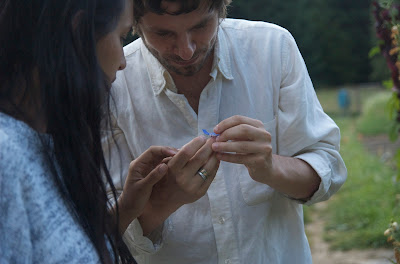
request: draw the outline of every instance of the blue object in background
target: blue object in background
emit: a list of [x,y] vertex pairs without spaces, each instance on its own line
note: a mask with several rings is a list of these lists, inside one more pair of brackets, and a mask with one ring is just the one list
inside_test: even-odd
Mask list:
[[343,88],[339,90],[338,95],[338,103],[340,108],[343,109],[348,109],[350,105],[350,97],[348,92],[347,89]]

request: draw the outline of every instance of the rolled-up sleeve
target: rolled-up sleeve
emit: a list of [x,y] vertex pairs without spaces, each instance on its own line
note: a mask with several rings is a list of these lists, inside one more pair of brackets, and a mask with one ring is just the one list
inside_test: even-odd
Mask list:
[[318,100],[304,62],[296,44],[293,38],[290,34],[286,39],[283,50],[282,61],[283,59],[282,68],[283,75],[280,89],[278,119],[278,154],[285,156],[290,156],[301,159],[308,163],[317,173],[321,179],[319,188],[305,205],[308,205],[325,200],[338,191],[345,181],[347,176],[347,171],[344,163],[339,153],[340,145],[340,130],[333,120],[325,114]]
[[157,252],[161,248],[163,244],[163,239],[172,228],[168,219],[161,226],[156,229],[150,234],[144,237],[142,228],[139,221],[136,218],[128,227],[123,235],[123,239],[129,250],[133,256],[139,256],[142,254],[153,254]]

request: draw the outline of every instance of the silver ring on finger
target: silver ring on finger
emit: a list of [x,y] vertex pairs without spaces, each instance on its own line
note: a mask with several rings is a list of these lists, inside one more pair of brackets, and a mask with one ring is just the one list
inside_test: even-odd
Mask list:
[[204,181],[206,181],[208,177],[208,172],[203,168],[201,169],[196,173],[199,174],[201,176]]

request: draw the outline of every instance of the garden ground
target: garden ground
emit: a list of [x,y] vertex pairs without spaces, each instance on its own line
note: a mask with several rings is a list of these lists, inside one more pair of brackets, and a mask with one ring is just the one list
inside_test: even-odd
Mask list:
[[355,250],[342,251],[330,250],[329,245],[323,238],[325,222],[323,211],[329,201],[318,204],[314,206],[310,216],[311,221],[306,227],[308,237],[311,248],[312,256],[314,264],[391,264],[394,257],[393,250],[389,249],[377,249]]
[[[311,222],[306,225],[307,233],[311,248],[313,260],[313,264],[392,264],[394,258],[393,249],[376,249],[358,250],[338,251],[330,250],[329,245],[323,238],[325,224],[324,211],[329,201],[327,201],[314,205],[310,213]],[[384,161],[393,158],[395,152],[400,146],[400,140],[394,143],[390,141],[386,135],[381,135],[377,136],[363,137],[361,139],[367,149],[371,152],[379,156]]]
[[[351,227],[355,227],[354,221],[351,217],[359,219],[368,216],[369,223],[365,228],[371,228],[376,220],[382,221],[380,216],[369,215],[370,211],[362,208],[373,208],[377,205],[367,206],[375,202],[374,197],[382,203],[383,198],[379,198],[375,192],[358,192],[351,198],[362,199],[362,202],[354,202],[342,198],[362,186],[378,184],[383,185],[382,181],[373,181],[380,178],[388,179],[387,170],[383,171],[381,166],[392,167],[394,154],[400,147],[400,139],[395,144],[388,139],[387,133],[370,136],[366,136],[361,132],[374,130],[374,127],[384,127],[381,116],[374,118],[374,114],[384,107],[371,105],[373,113],[366,115],[364,104],[366,98],[379,97],[376,88],[366,89],[350,89],[353,101],[352,107],[343,119],[335,101],[337,92],[332,90],[322,91],[317,91],[318,96],[326,112],[331,115],[337,117],[342,131],[343,155],[349,170],[349,178],[345,187],[341,189],[341,194],[333,196],[331,200],[314,205],[306,209],[306,231],[310,243],[314,264],[392,264],[394,259],[392,249],[386,249],[376,245],[374,249],[367,246],[368,242],[363,243],[362,250],[354,249],[360,241],[371,241],[368,233],[364,238],[361,234],[357,239],[351,238],[355,234]],[[332,216],[337,217],[338,211],[353,216],[340,219],[348,231],[339,231],[341,227],[332,228]],[[353,244],[341,244],[336,242],[335,246],[340,245],[351,250],[333,250],[332,242],[341,236],[348,237],[347,241],[354,241]],[[365,116],[369,117],[363,131],[355,131],[354,124],[363,111]],[[375,214],[387,215],[389,211],[383,208],[375,210]],[[382,237],[385,226],[380,223],[374,224],[380,227],[376,230],[371,233],[380,233],[382,228]],[[365,155],[365,151],[371,153],[374,158]],[[328,237],[334,237],[333,241],[327,242]],[[371,177],[372,173],[379,176]],[[340,235],[334,234],[335,230]],[[361,143],[350,143],[354,141]],[[375,159],[379,162],[371,161]],[[357,168],[357,163],[361,163]],[[332,210],[336,211],[332,215]]]

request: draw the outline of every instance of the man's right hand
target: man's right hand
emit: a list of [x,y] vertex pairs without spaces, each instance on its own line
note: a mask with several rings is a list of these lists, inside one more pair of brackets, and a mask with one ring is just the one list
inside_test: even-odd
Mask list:
[[[201,136],[196,138],[181,148],[177,154],[168,161],[168,174],[162,179],[154,185],[152,193],[148,203],[142,215],[138,218],[140,222],[145,236],[149,234],[160,225],[174,212],[183,205],[194,202],[205,195],[215,176],[219,166],[219,161],[212,150],[211,146],[215,141],[214,137],[207,139]],[[206,170],[207,178],[205,181],[197,172],[202,169]]]

